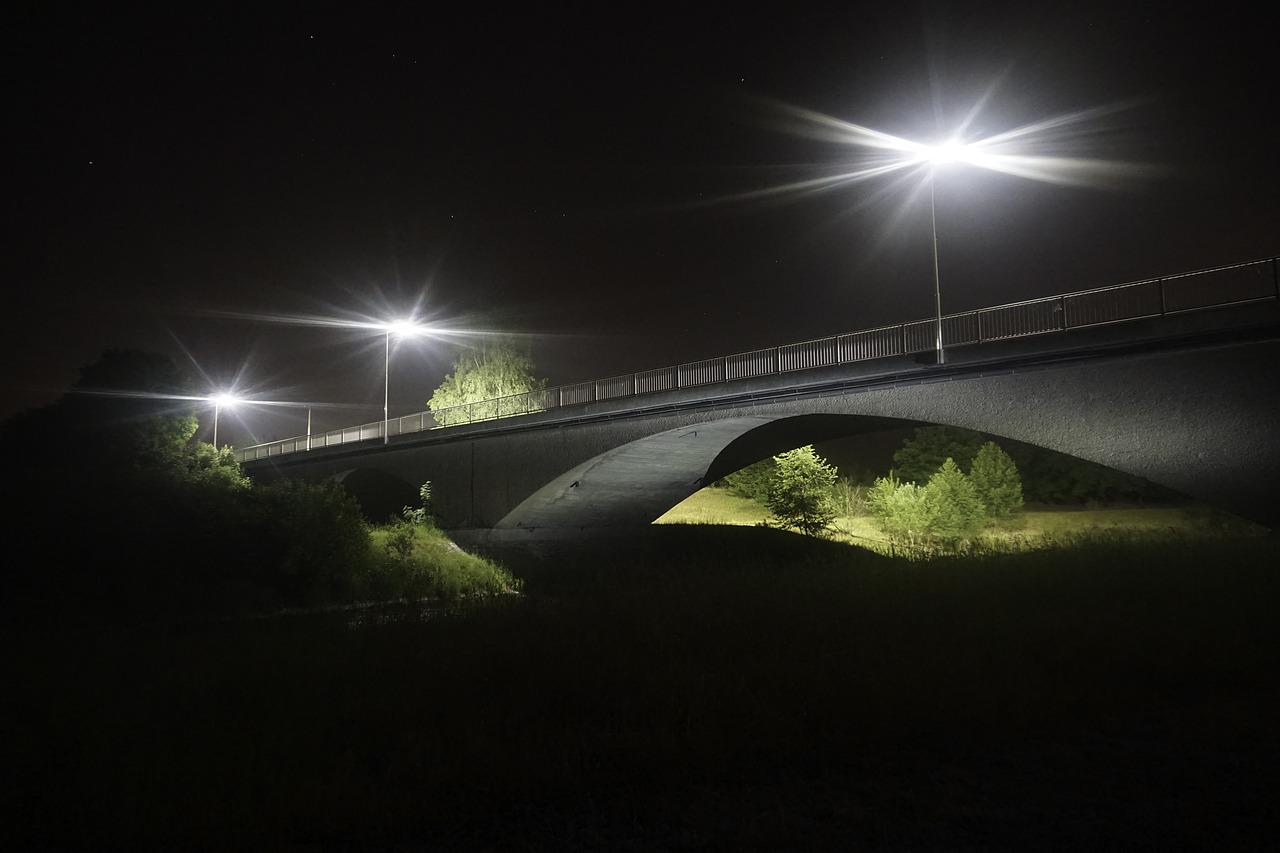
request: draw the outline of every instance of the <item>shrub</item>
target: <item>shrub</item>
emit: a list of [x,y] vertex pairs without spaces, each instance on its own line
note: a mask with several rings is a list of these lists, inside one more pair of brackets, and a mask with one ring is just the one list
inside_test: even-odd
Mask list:
[[930,507],[925,501],[926,489],[909,482],[901,483],[891,471],[888,477],[877,479],[869,491],[867,501],[868,507],[891,536],[910,538],[928,536],[931,524]]
[[847,517],[852,517],[860,515],[866,510],[867,499],[865,487],[846,477],[839,477],[832,486],[832,493],[834,504],[840,514]]
[[868,495],[867,504],[891,537],[912,542],[918,539],[952,541],[975,535],[980,530],[985,517],[984,508],[973,485],[952,460],[948,458],[924,486],[900,482],[892,472],[889,477],[877,479]]

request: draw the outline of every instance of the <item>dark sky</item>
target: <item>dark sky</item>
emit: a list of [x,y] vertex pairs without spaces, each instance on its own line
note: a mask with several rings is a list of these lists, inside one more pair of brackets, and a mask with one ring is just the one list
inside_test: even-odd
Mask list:
[[[1204,11],[1114,9],[1148,4],[1018,3],[691,4],[675,12],[654,4],[537,5],[536,11],[499,11],[501,4],[301,5],[286,4],[47,5],[6,12],[8,174],[5,205],[3,415],[52,400],[105,348],[134,347],[171,353],[215,386],[233,381],[264,398],[314,404],[317,430],[380,419],[384,376],[381,337],[255,321],[249,315],[373,318],[418,313],[438,325],[512,333],[554,385],[930,316],[932,289],[928,197],[901,180],[866,181],[819,194],[743,199],[745,194],[850,168],[866,152],[789,131],[786,104],[921,141],[941,139],[972,113],[966,136],[985,136],[1069,113],[1098,111],[1036,151],[1143,164],[1093,187],[1058,186],[959,165],[936,182],[943,309],[949,312],[1280,254],[1280,175],[1274,155],[1280,123],[1276,42],[1264,9],[1230,15],[1225,4],[1194,4]],[[450,366],[458,339],[406,342],[392,354],[392,415],[418,411]],[[240,444],[302,433],[306,409],[269,408],[222,417],[220,438]]]

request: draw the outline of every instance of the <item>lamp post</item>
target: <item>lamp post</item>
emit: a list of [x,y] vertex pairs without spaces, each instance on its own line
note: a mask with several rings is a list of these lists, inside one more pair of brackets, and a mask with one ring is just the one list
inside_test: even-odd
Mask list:
[[393,335],[406,336],[412,336],[424,333],[427,328],[417,324],[411,319],[386,323],[382,328],[385,333],[384,378],[384,414],[383,431],[384,444],[389,443],[389,367],[391,339]]
[[220,411],[223,406],[232,406],[240,401],[240,398],[231,393],[223,392],[211,396],[206,399],[214,404],[213,443],[215,450],[218,448],[218,439],[217,439]]
[[[945,361],[940,291],[940,270],[935,185],[940,167],[952,162],[1040,182],[1069,186],[1114,186],[1117,179],[1139,174],[1144,164],[1121,161],[1045,154],[1045,145],[1063,137],[1072,126],[1081,125],[1110,110],[1093,109],[1046,119],[981,138],[961,140],[959,130],[938,144],[922,143],[811,111],[783,105],[785,110],[800,121],[801,134],[825,141],[833,141],[874,151],[875,155],[838,174],[770,188],[769,193],[802,193],[843,187],[852,183],[876,179],[907,168],[917,176],[921,167],[928,170],[924,177],[929,183],[935,312],[935,347],[937,363]],[[968,128],[980,111],[975,108],[963,126]]]
[[940,277],[938,248],[935,190],[934,186],[935,180],[936,164],[931,164],[929,177],[930,191],[931,222],[936,322],[936,364],[945,364],[945,355],[943,343],[942,318],[940,295]]
[[940,266],[939,262],[935,183],[937,170],[940,165],[956,161],[962,156],[963,146],[959,143],[951,141],[937,145],[922,148],[929,170],[928,178],[929,184],[934,282],[936,347],[935,354],[936,363],[940,365],[945,363],[945,356],[940,295]]

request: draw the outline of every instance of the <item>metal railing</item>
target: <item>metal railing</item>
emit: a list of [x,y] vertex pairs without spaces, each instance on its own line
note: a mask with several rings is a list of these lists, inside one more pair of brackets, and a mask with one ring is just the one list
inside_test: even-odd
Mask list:
[[[931,351],[936,347],[937,319],[929,319],[853,332],[597,380],[571,384],[395,418],[387,422],[387,436],[394,436],[690,387],[701,386],[841,364]],[[942,317],[943,345],[948,348],[1036,335],[1280,298],[1276,257],[1249,262],[991,307]],[[380,421],[309,436],[291,438],[235,450],[239,462],[381,438],[384,424]]]

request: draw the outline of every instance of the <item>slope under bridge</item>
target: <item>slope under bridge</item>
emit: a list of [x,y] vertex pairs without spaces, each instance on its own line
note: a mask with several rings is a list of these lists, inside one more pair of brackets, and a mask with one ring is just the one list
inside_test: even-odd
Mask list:
[[[1269,526],[1280,527],[1280,323],[1275,258],[1262,261],[944,317],[945,364],[931,358],[937,320],[845,335],[557,389],[435,415],[449,426],[434,426],[426,413],[396,420],[385,440],[379,423],[237,451],[249,475],[258,481],[285,477],[341,481],[374,519],[383,519],[416,500],[417,484],[432,482],[434,512],[462,538],[514,545],[631,529],[648,524],[696,490],[743,466],[797,446],[921,423],[954,425],[1043,447],[1128,472]],[[667,387],[644,388],[658,374]]]

